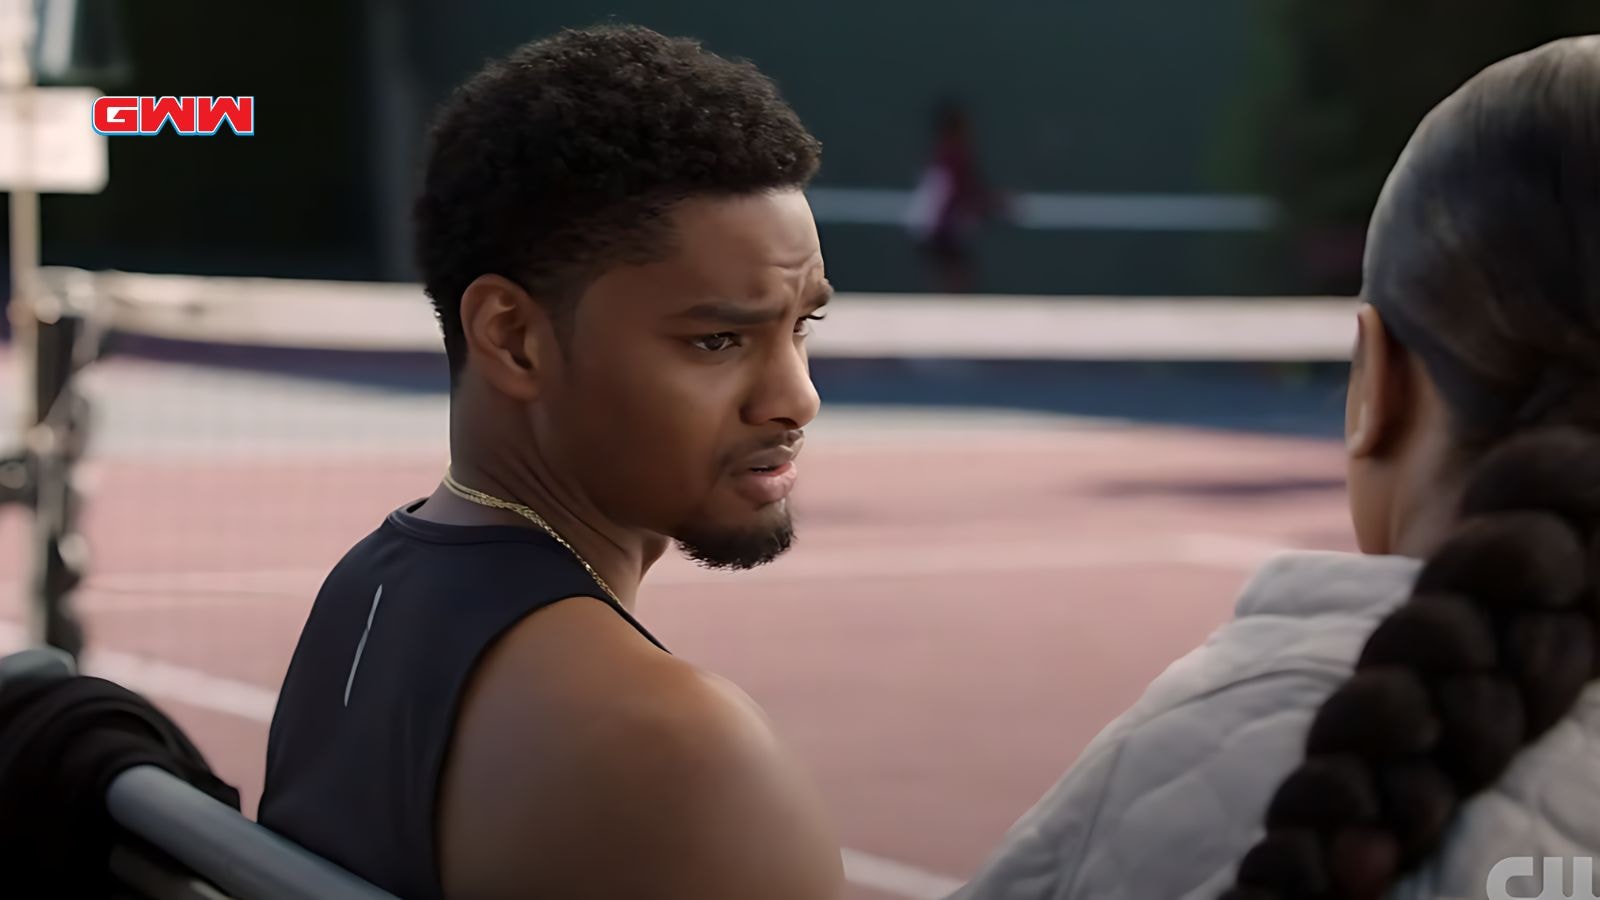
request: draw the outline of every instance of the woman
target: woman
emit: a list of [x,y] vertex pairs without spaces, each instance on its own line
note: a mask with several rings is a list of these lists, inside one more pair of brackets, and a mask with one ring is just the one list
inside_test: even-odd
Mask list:
[[1600,57],[1600,36],[1562,41],[1500,63],[1475,78],[1426,117],[1388,181],[1370,227],[1358,343],[1346,401],[1350,505],[1361,554],[1295,553],[1268,564],[1245,589],[1234,620],[1161,676],[1138,703],[1098,737],[1059,785],[1018,824],[986,870],[958,896],[967,900],[1118,900],[1538,896],[1540,871],[1551,861],[1600,856],[1600,590]]
[[936,275],[936,289],[944,293],[971,293],[975,288],[974,243],[979,225],[1006,211],[1006,200],[989,186],[980,170],[971,121],[962,105],[947,100],[936,111],[933,155],[914,193],[906,223],[921,252],[929,259]]

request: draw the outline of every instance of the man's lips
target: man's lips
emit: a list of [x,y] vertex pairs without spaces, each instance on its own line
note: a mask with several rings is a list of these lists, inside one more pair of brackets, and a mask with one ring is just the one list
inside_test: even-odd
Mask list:
[[736,472],[734,481],[737,492],[746,499],[759,506],[778,502],[787,497],[792,490],[798,478],[798,469],[795,463],[803,441],[797,440],[790,444],[771,448],[752,454],[741,461],[740,470]]

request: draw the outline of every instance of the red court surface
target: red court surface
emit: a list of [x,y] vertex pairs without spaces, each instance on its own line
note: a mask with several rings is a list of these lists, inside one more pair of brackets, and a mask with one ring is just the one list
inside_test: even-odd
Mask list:
[[[800,543],[787,558],[755,573],[713,574],[669,558],[648,579],[638,613],[676,654],[738,682],[771,714],[776,727],[814,772],[838,819],[855,899],[940,897],[974,871],[1011,823],[1059,776],[1093,735],[1138,695],[1148,681],[1222,622],[1249,571],[1280,547],[1348,548],[1339,446],[1331,442],[1078,422],[1022,427],[927,412],[920,428],[818,430],[801,458]],[[259,790],[272,696],[323,572],[390,509],[433,489],[444,459],[423,449],[365,456],[239,450],[226,453],[107,452],[96,458],[86,528],[94,550],[93,576],[78,598],[94,649],[87,666],[146,692],[188,729],[253,812]],[[13,513],[0,522],[0,572],[21,573],[24,521]],[[9,643],[20,639],[20,579],[7,576],[9,628]]]

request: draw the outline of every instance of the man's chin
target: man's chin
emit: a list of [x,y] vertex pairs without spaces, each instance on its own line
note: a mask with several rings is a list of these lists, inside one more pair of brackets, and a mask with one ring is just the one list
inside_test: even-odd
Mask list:
[[752,569],[773,561],[788,551],[795,543],[795,530],[786,503],[779,503],[771,510],[764,510],[763,521],[739,526],[707,523],[681,530],[675,539],[681,552],[700,566],[710,569],[739,570]]

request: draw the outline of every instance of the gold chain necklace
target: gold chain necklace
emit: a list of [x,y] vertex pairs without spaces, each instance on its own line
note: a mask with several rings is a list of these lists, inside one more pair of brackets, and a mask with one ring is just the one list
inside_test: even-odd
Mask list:
[[448,490],[462,499],[487,507],[512,511],[531,521],[555,540],[573,556],[613,601],[621,605],[620,599],[603,578],[578,551],[574,548],[541,516],[530,507],[494,496],[463,485],[454,478],[452,473],[447,469],[443,482]]

